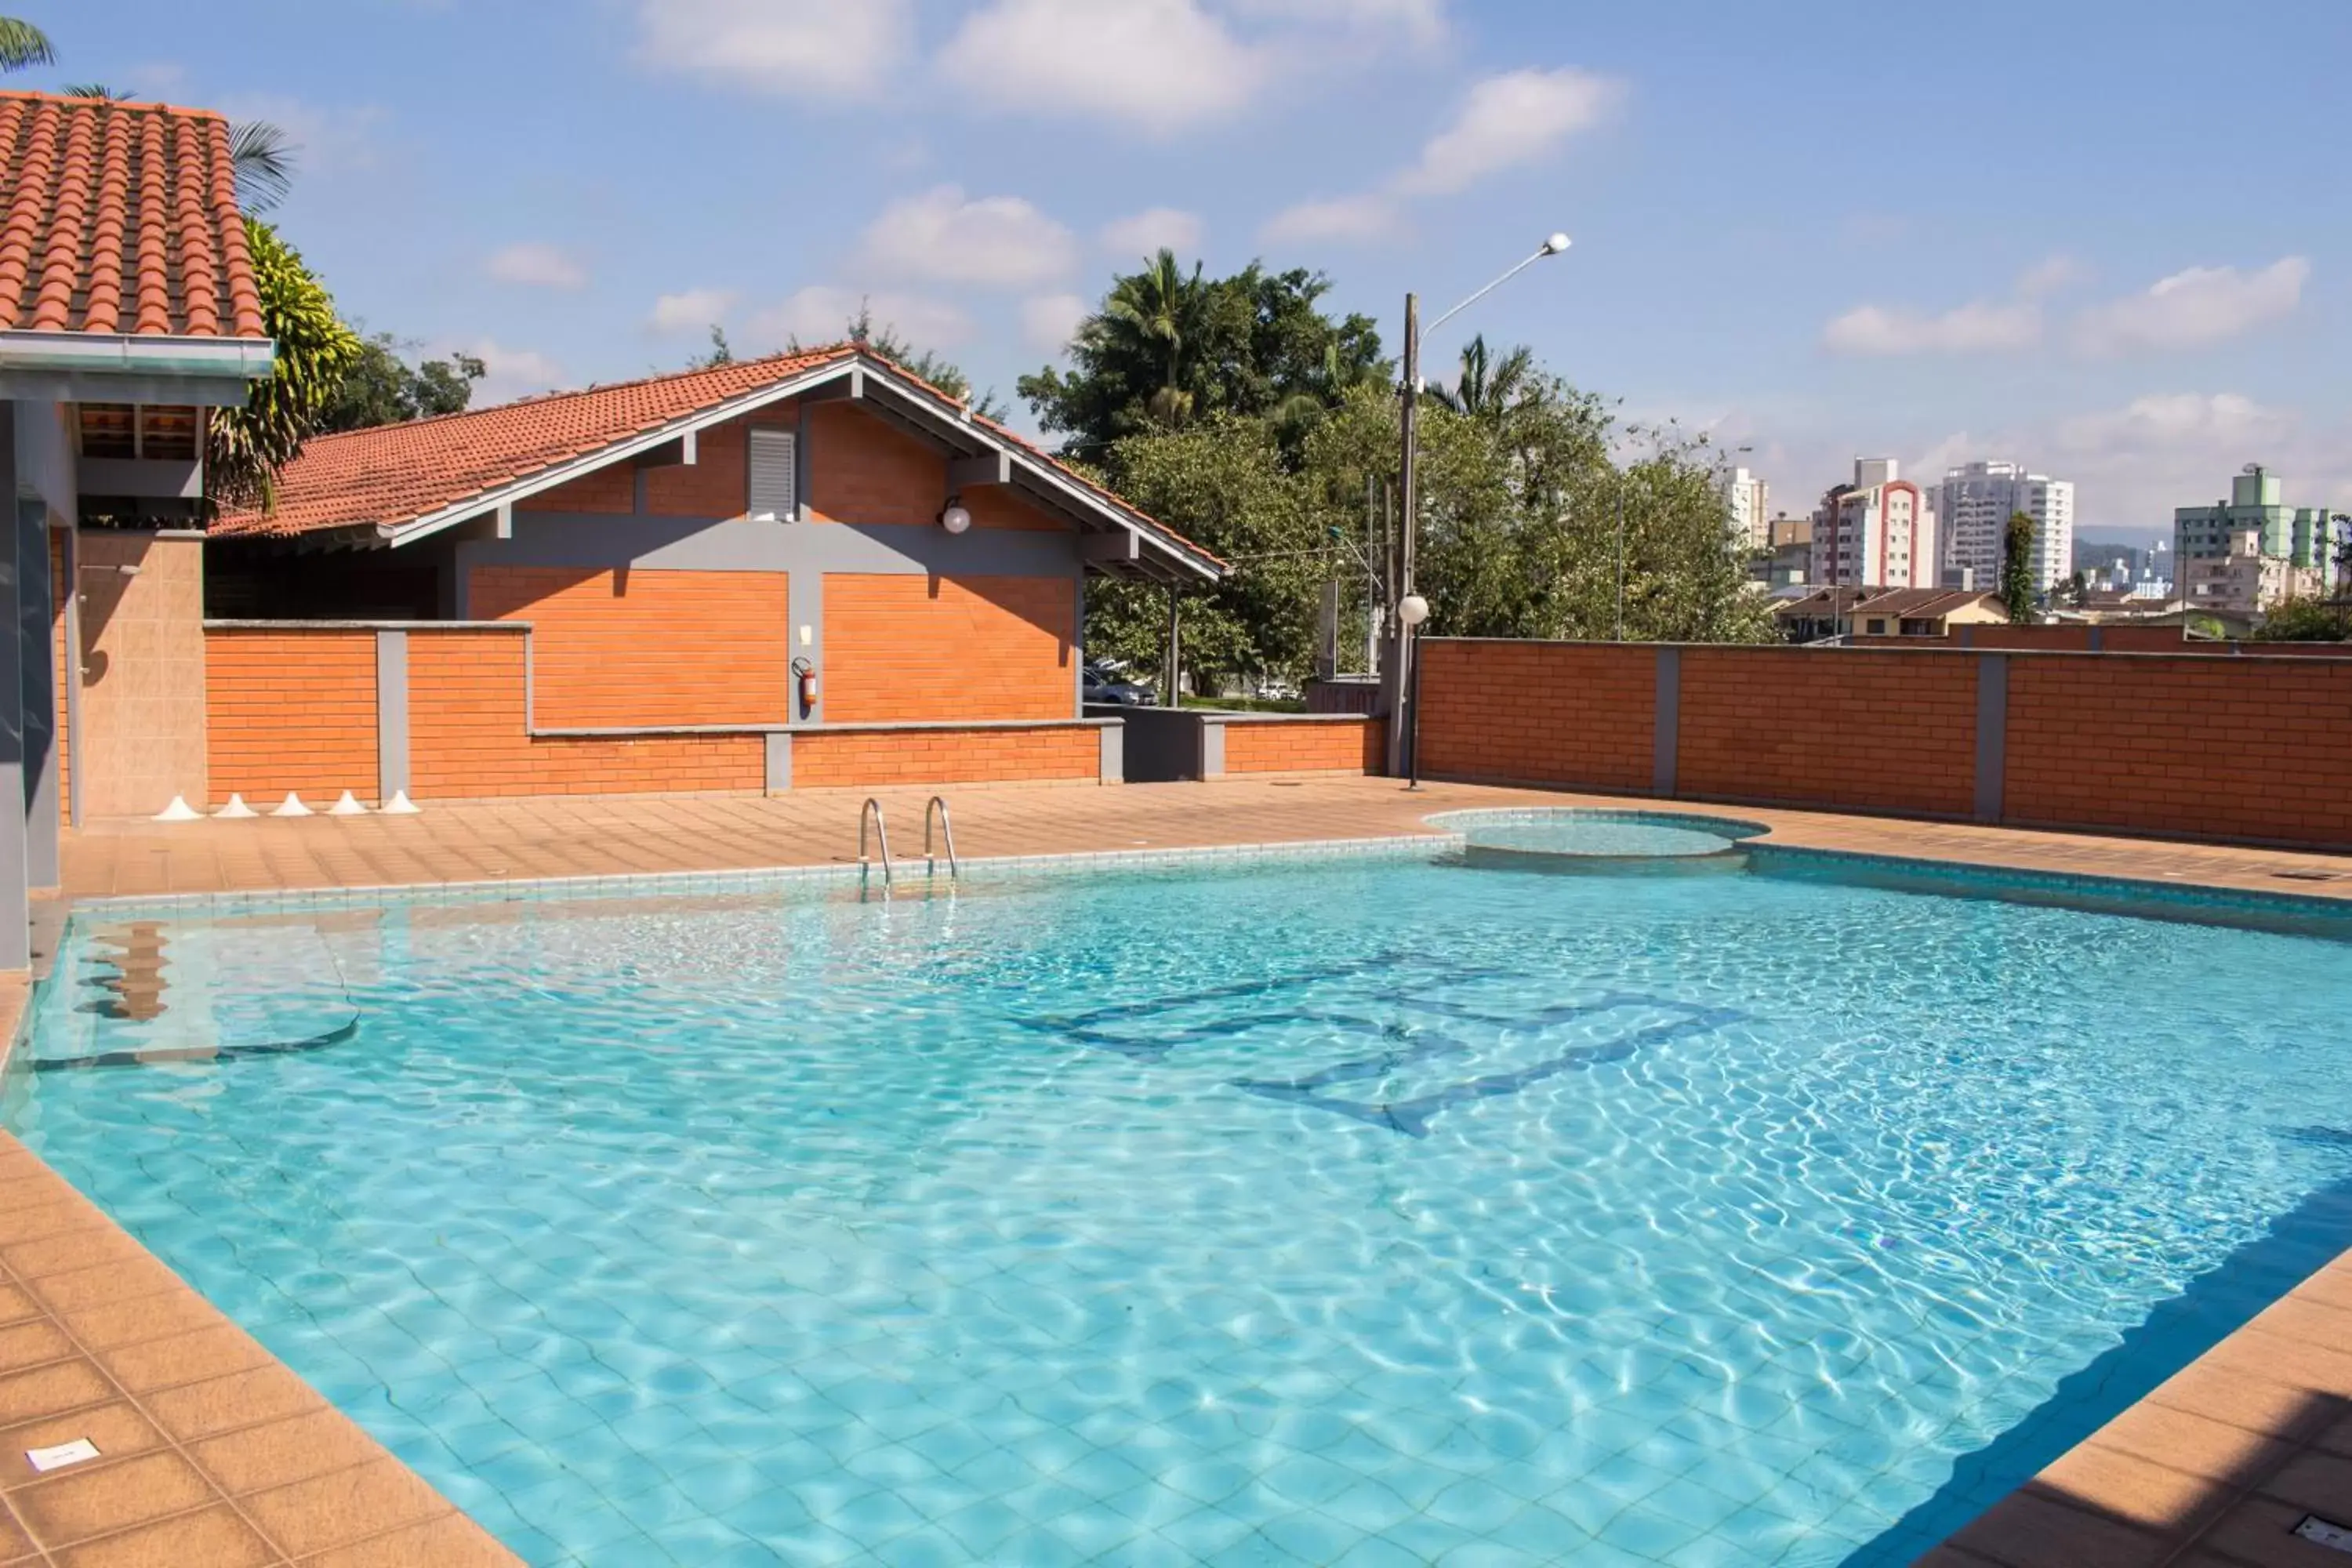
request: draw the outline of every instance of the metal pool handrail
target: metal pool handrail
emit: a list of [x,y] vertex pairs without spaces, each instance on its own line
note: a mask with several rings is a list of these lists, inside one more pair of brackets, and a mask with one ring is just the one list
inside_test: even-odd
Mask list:
[[869,867],[867,829],[870,823],[881,851],[881,862],[885,874],[886,889],[893,884],[893,873],[886,825],[882,806],[876,797],[868,797],[860,811],[858,859],[862,868]]
[[943,835],[950,868],[951,879],[960,879],[960,867],[955,847],[951,821],[947,804],[942,796],[934,795],[926,806],[924,847],[928,876],[934,869],[935,857],[933,853],[932,822],[935,812]]

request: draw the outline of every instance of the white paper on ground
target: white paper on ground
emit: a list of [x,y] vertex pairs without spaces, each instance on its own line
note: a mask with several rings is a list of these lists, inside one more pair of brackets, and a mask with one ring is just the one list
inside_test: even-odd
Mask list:
[[26,1450],[26,1457],[35,1471],[42,1473],[100,1458],[100,1449],[88,1438],[79,1438],[68,1443]]

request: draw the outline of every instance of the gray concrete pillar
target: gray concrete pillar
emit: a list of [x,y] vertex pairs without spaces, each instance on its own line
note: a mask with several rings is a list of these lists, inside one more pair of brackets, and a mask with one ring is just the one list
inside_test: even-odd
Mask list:
[[[0,971],[27,971],[30,962],[26,824],[25,811],[17,808],[0,811]],[[0,635],[0,799],[22,804],[26,798],[25,742],[22,637]],[[0,528],[0,604],[21,604],[20,528]],[[14,504],[16,495],[16,405],[0,400],[0,492]]]
[[1978,655],[1977,669],[1974,817],[1979,823],[1997,824],[2002,820],[2004,805],[2008,656],[1990,652]]
[[1661,644],[1656,649],[1656,658],[1654,716],[1653,794],[1668,799],[1675,795],[1679,742],[1679,659],[1681,648]]
[[378,629],[376,636],[377,736],[379,777],[377,794],[380,804],[410,788],[410,749],[408,632],[399,629]]
[[58,585],[52,583],[47,506],[40,500],[19,500],[16,544],[20,569],[18,603],[25,744],[27,882],[33,889],[54,889],[59,885],[59,803],[53,609]]

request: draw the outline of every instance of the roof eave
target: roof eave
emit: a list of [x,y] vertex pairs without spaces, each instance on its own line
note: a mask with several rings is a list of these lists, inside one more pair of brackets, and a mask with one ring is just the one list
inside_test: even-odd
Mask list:
[[243,407],[252,383],[269,377],[275,367],[275,342],[259,338],[0,330],[0,396],[26,401],[112,401],[152,404],[176,402],[214,406]]
[[1127,531],[1157,554],[1161,570],[1139,569],[1141,574],[1167,580],[1188,576],[1213,584],[1227,569],[1213,557],[1171,534],[1152,520],[1089,489],[1023,446],[971,419],[967,408],[898,376],[887,363],[847,353],[840,359],[731,398],[414,518],[373,525],[382,541],[394,548],[415,542],[567,483],[582,474],[664,446],[682,436],[845,380],[853,384],[852,396],[861,398],[880,388],[985,450],[1003,453],[1026,479],[1053,493],[1061,503],[1108,531]]

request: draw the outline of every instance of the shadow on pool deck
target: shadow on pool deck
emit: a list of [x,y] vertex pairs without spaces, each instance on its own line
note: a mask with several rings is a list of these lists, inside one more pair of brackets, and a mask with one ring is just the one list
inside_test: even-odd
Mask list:
[[[2063,1381],[2049,1399],[1988,1445],[1958,1458],[1946,1485],[1882,1534],[1843,1559],[1840,1568],[1894,1568],[1921,1561],[1961,1565],[1986,1561],[2022,1568],[2169,1563],[2249,1509],[2285,1510],[2288,1502],[2254,1497],[2308,1444],[2329,1433],[2352,1434],[2352,1403],[2326,1391],[2301,1390],[2294,1409],[2263,1418],[2261,1431],[2238,1431],[2244,1453],[2233,1461],[2213,1438],[2154,1456],[2104,1430],[2203,1356],[2293,1291],[2352,1244],[2352,1173],[2311,1192],[2257,1237],[2157,1306],[2112,1349]],[[2352,1134],[2314,1128],[2286,1136],[2352,1146]],[[2277,1527],[2276,1539],[2289,1552],[2320,1552],[2288,1538],[2301,1509]],[[2252,1563],[2304,1562],[2240,1544],[2234,1553]],[[2339,1485],[2325,1488],[2339,1521],[2352,1499]],[[2102,1496],[2071,1485],[2078,1469]],[[2222,1510],[2242,1499],[2246,1506],[2222,1519]],[[1923,1557],[1948,1540],[1951,1550]],[[2188,1450],[2202,1447],[2201,1464]]]

